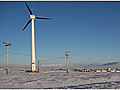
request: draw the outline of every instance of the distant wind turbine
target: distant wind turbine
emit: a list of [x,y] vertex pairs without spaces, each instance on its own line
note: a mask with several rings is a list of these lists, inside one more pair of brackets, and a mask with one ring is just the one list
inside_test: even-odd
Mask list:
[[28,5],[26,4],[28,3],[25,3],[29,11],[30,15],[30,19],[25,26],[22,31],[26,28],[31,21],[32,21],[31,28],[31,69],[32,71],[36,71],[35,57],[35,42],[34,29],[34,19],[45,19],[50,20],[51,18],[37,17],[35,17],[35,14],[34,16]]

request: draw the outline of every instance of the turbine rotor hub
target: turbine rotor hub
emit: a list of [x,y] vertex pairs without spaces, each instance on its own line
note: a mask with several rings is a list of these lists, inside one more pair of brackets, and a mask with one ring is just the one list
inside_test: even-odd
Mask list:
[[32,19],[35,19],[35,15],[30,15],[31,20]]

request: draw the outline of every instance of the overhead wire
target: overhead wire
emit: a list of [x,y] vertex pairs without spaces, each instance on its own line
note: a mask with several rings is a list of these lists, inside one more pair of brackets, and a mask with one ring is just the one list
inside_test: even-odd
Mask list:
[[[36,55],[36,57],[49,58],[51,59],[47,59],[41,60],[39,58],[36,60],[39,60],[43,62],[51,62],[58,61],[60,59],[65,58],[65,56],[60,57],[56,57],[46,56],[42,56]],[[12,54],[13,57],[13,54],[25,56],[29,56],[30,57],[32,55],[26,54],[17,53],[13,52],[8,52]],[[81,62],[87,62],[89,61],[78,59],[77,59],[70,57],[69,60],[77,60]],[[5,54],[6,53],[1,53],[3,54],[0,54],[1,55]]]
[[[56,57],[44,56],[35,56],[38,57],[50,58],[51,59],[39,60],[44,62],[45,61],[51,62],[52,61],[58,61],[56,60],[61,59],[65,57],[65,56],[60,57]],[[13,54],[25,56],[32,56],[28,54],[22,54],[18,53],[8,52],[12,54],[13,57]]]
[[42,61],[53,61],[54,59],[54,61],[58,59],[64,58],[64,56],[60,57],[58,57],[53,59],[49,59],[45,60],[47,59],[43,60],[39,60]]
[[[19,55],[28,56],[32,56],[28,54],[23,54],[19,53],[9,52],[10,53]],[[36,57],[40,57],[49,58],[57,58],[59,57],[54,57],[46,56],[42,56],[36,55]]]

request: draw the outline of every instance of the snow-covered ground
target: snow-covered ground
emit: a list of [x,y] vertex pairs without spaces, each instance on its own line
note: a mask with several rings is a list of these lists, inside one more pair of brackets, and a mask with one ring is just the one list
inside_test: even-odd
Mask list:
[[68,73],[64,72],[52,71],[42,71],[38,73],[27,73],[24,71],[22,71],[18,72],[18,71],[14,69],[10,69],[10,73],[7,75],[6,76],[6,70],[0,71],[0,88],[9,88],[7,89],[15,88],[20,88],[25,89],[29,88],[30,89],[34,88],[45,89],[120,89],[120,73],[112,72],[98,72],[100,73],[92,72],[75,72],[71,71]]

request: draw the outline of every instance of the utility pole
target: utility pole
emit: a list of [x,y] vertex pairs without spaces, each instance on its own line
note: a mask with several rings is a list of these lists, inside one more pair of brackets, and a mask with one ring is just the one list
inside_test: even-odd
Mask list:
[[38,73],[39,71],[39,59],[38,61]]
[[64,52],[67,54],[65,54],[66,58],[66,71],[68,74],[68,60],[69,52],[68,51]]
[[9,54],[9,46],[7,46],[7,51],[6,62],[6,74],[10,73],[8,71],[8,62],[9,56],[8,58]]
[[12,43],[7,42],[3,42],[3,44],[7,44],[3,46],[7,46],[7,50],[6,55],[7,53],[6,58],[6,74],[10,73],[9,72],[8,66],[9,54],[9,46],[12,46]]

